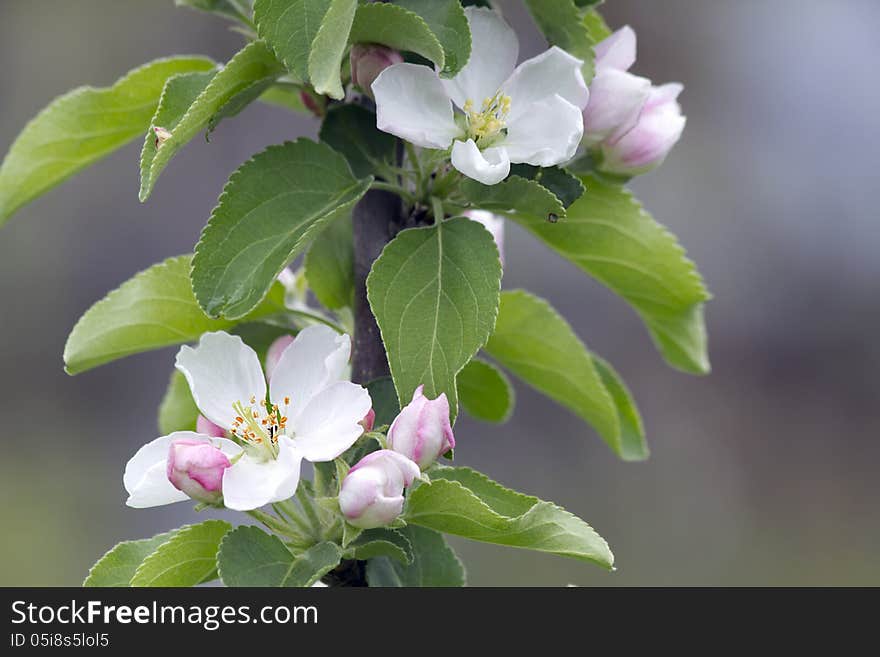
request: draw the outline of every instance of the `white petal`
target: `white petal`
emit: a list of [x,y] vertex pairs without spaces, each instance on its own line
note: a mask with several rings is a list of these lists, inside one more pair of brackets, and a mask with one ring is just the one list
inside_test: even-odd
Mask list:
[[626,71],[633,65],[636,59],[636,34],[629,25],[619,29],[594,47],[596,70],[611,69]]
[[590,144],[598,143],[615,133],[624,134],[636,124],[651,91],[651,83],[649,79],[618,70],[608,69],[597,73],[591,84],[591,97],[584,113],[584,129],[585,137]]
[[187,495],[173,486],[167,477],[167,457],[171,441],[180,438],[190,438],[205,439],[204,435],[186,431],[162,436],[141,447],[127,463],[123,478],[124,487],[129,494],[126,504],[134,508],[145,508],[172,503],[189,499]]
[[260,460],[246,453],[234,464],[224,472],[222,487],[225,507],[241,511],[252,510],[268,504],[288,499],[294,495],[298,485],[300,474],[301,456],[294,447],[292,442],[287,436],[281,435],[278,443],[279,449],[278,458],[269,460]]
[[459,171],[465,175],[486,185],[494,185],[506,178],[510,169],[510,161],[505,149],[493,147],[480,151],[473,140],[469,138],[467,142],[455,141],[452,148],[451,157],[451,163]]
[[566,162],[574,156],[583,135],[583,119],[581,110],[559,96],[554,97],[534,104],[529,113],[522,115],[508,125],[508,134],[501,144],[506,150],[511,162],[524,163],[540,166],[550,166]]
[[407,63],[391,65],[377,77],[371,88],[375,98],[378,129],[401,138],[423,148],[445,149],[460,132],[454,120],[452,104],[436,72],[425,66]]
[[326,325],[313,325],[302,330],[285,350],[276,364],[269,384],[270,398],[273,403],[280,405],[285,397],[291,398],[291,407],[287,412],[292,423],[296,417],[307,406],[314,395],[333,383],[342,380],[347,367],[351,351],[350,336],[338,333]]
[[349,448],[363,434],[363,428],[359,423],[372,406],[369,394],[365,388],[350,382],[343,381],[333,384],[316,395],[291,424],[291,428],[295,433],[294,444],[303,457],[312,462],[319,462],[332,460]]
[[464,10],[470,25],[472,46],[470,58],[464,68],[452,79],[442,81],[448,94],[459,108],[463,107],[465,102],[470,99],[478,110],[485,98],[494,96],[513,71],[517,61],[519,45],[515,32],[509,26],[495,11],[483,8],[469,7]]
[[504,85],[504,93],[511,97],[511,107],[507,122],[515,121],[518,116],[531,112],[533,103],[558,95],[579,108],[585,108],[590,95],[581,71],[582,60],[578,59],[561,49],[554,46],[541,54],[520,64]]
[[238,337],[222,332],[203,334],[196,348],[184,345],[178,353],[175,366],[186,377],[196,405],[205,417],[225,429],[229,429],[235,414],[232,404],[240,401],[247,406],[252,395],[258,400],[266,398],[266,383],[257,354]]

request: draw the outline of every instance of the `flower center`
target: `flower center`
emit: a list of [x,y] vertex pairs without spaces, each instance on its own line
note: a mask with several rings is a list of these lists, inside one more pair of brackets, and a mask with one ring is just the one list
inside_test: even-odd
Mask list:
[[506,127],[506,121],[511,105],[511,98],[499,90],[493,97],[484,99],[479,112],[474,109],[474,102],[469,98],[465,103],[463,109],[467,122],[467,129],[468,137],[476,142],[479,147],[488,147],[493,143]]
[[285,413],[290,403],[290,397],[285,397],[283,401],[283,409],[277,404],[273,404],[264,399],[260,399],[258,404],[255,396],[250,396],[249,405],[237,400],[232,406],[235,414],[230,431],[232,435],[246,445],[253,448],[264,456],[273,458],[277,457],[277,451],[278,435],[285,431],[288,419]]

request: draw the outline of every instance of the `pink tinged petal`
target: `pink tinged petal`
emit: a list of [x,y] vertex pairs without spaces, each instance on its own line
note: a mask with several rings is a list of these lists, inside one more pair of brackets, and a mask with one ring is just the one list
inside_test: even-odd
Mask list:
[[340,334],[326,325],[313,325],[302,330],[283,352],[273,370],[269,385],[271,399],[273,403],[281,405],[286,397],[290,398],[292,407],[285,411],[291,420],[306,407],[314,396],[328,386],[344,378],[351,351],[351,343],[348,335]]
[[503,84],[503,93],[511,97],[511,106],[508,122],[513,121],[520,115],[531,112],[533,104],[556,95],[560,96],[580,109],[586,107],[590,96],[590,92],[584,80],[581,68],[583,62],[556,46],[520,64],[509,79]]
[[263,460],[246,453],[234,464],[224,472],[222,485],[224,504],[227,508],[242,511],[252,510],[268,504],[288,499],[295,494],[300,476],[300,468],[302,457],[295,448],[292,441],[287,436],[281,435],[278,442],[279,452],[276,459]]
[[208,503],[218,503],[222,497],[221,486],[224,471],[231,465],[229,458],[209,437],[200,437],[196,438],[180,438],[173,440],[169,447],[166,472],[168,479],[174,487],[196,500]]
[[225,429],[207,419],[204,415],[199,414],[196,423],[196,431],[197,433],[213,437],[224,437],[226,433]]
[[682,88],[678,83],[655,88],[644,109],[636,126],[621,136],[605,143],[602,148],[603,156],[602,169],[611,173],[626,175],[636,175],[648,172],[661,164],[681,136],[686,123],[676,99]]
[[505,179],[509,173],[510,167],[510,161],[504,148],[491,147],[481,151],[472,138],[465,141],[454,141],[451,153],[451,163],[459,171],[465,175],[485,185],[494,185]]
[[454,121],[452,104],[436,72],[425,66],[407,63],[389,66],[378,76],[371,88],[376,101],[377,128],[424,148],[435,149],[445,149],[461,131]]
[[470,58],[464,68],[452,79],[442,81],[448,95],[458,107],[462,108],[467,100],[471,100],[478,110],[484,99],[494,96],[514,70],[518,56],[519,48],[517,36],[510,26],[495,12],[489,9],[473,7],[469,7],[464,10],[470,25],[472,47]]
[[633,65],[636,59],[636,34],[629,25],[619,29],[594,47],[596,70],[611,69],[626,71]]
[[597,144],[615,133],[622,133],[628,131],[634,127],[651,93],[651,83],[649,79],[612,69],[598,72],[590,86],[591,92],[590,101],[584,112],[584,139],[589,144]]
[[530,113],[519,116],[516,120],[508,124],[508,134],[501,144],[507,152],[511,162],[524,163],[545,167],[564,163],[572,159],[576,152],[583,135],[583,119],[581,110],[559,96],[555,96],[533,105]]
[[301,410],[289,426],[295,436],[294,441],[296,448],[305,459],[314,462],[330,461],[352,446],[363,433],[363,427],[360,423],[371,408],[372,402],[367,390],[361,386],[347,381],[340,381],[326,388],[313,397],[305,408]]
[[180,438],[188,438],[195,439],[204,437],[192,432],[176,432],[157,438],[139,449],[126,465],[123,480],[124,487],[129,494],[126,504],[134,508],[147,508],[187,500],[188,496],[173,486],[167,477],[167,459],[169,447],[174,440]]
[[481,224],[489,231],[493,238],[499,251],[499,255],[502,265],[504,264],[504,221],[503,217],[496,215],[491,212],[484,210],[465,210],[463,215]]
[[294,341],[294,337],[290,335],[286,335],[278,338],[272,342],[267,351],[265,361],[265,371],[267,379],[271,380],[274,371],[282,355],[287,348]]
[[225,429],[230,428],[235,415],[232,405],[239,401],[247,405],[252,396],[259,400],[266,396],[266,382],[256,353],[238,337],[224,332],[203,334],[196,348],[182,346],[178,353],[175,366],[187,379],[195,402],[202,414],[213,423]]

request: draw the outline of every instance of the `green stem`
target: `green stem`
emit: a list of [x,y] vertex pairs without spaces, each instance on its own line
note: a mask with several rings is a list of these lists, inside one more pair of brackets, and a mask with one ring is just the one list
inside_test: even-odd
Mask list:
[[424,184],[423,174],[420,162],[414,146],[409,142],[405,142],[405,146],[408,160],[411,162],[416,174],[416,198],[422,198],[423,184]]
[[370,188],[374,190],[379,190],[388,191],[394,193],[408,201],[411,204],[415,202],[415,198],[414,195],[400,186],[395,184],[382,181],[375,181],[371,184]]
[[306,520],[302,518],[295,506],[291,504],[285,505],[285,503],[276,503],[271,506],[279,516],[293,525],[305,536],[311,535],[311,527]]
[[435,196],[431,196],[432,212],[436,223],[440,223],[445,217],[445,213],[442,200]]
[[276,533],[286,537],[300,541],[306,538],[292,527],[281,519],[258,509],[245,512],[249,515],[260,522],[269,529]]

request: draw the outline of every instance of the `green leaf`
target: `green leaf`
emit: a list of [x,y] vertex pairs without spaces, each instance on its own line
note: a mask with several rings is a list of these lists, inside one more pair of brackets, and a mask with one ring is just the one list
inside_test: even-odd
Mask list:
[[560,200],[549,190],[538,183],[512,174],[503,182],[489,187],[471,179],[465,180],[460,187],[460,191],[469,202],[478,208],[501,213],[522,213],[540,217],[547,221],[555,221],[566,214],[566,210]]
[[453,77],[464,67],[469,59],[471,51],[471,36],[467,19],[459,0],[397,0],[397,4],[417,14],[423,19],[442,45],[445,56],[445,64],[441,72],[442,77]]
[[12,145],[0,168],[0,226],[4,223],[16,210],[84,168],[96,162],[144,133],[157,106],[166,79],[181,73],[210,70],[215,65],[211,60],[201,57],[175,57],[152,62],[132,71],[113,85],[105,88],[81,87],[56,99],[30,121]]
[[357,0],[331,0],[330,6],[325,14],[318,31],[312,43],[308,61],[309,77],[316,92],[338,100],[343,99],[345,95],[341,79],[340,69],[344,55],[347,49],[347,37],[350,31],[358,4]]
[[595,563],[609,569],[613,566],[613,556],[606,542],[585,522],[556,505],[508,489],[470,468],[456,467],[435,467],[431,472],[431,482],[418,484],[409,495],[404,516],[407,522],[474,540],[539,551]]
[[376,116],[374,112],[358,105],[344,104],[331,107],[320,128],[320,140],[345,156],[353,172],[356,177],[365,177],[376,173],[375,162],[391,162],[394,156],[396,140],[393,136],[376,128]]
[[334,220],[312,244],[305,258],[306,278],[310,288],[320,303],[330,310],[336,310],[346,307],[352,307],[354,299],[354,269],[353,230],[351,216],[346,214]]
[[292,260],[328,225],[336,219],[348,215],[354,205],[367,190],[372,179],[354,179],[344,158],[328,146],[302,139],[270,147],[242,165],[230,178],[196,248],[191,278],[196,297],[207,314],[213,317],[239,318],[245,315],[260,303],[284,267]]
[[380,329],[399,400],[404,404],[410,400],[416,387],[424,383],[424,393],[431,399],[444,392],[449,399],[453,420],[457,412],[456,376],[488,338],[494,325],[500,289],[501,269],[497,248],[491,235],[479,224],[460,216],[432,226],[405,230],[387,245],[374,264],[367,281],[368,299]]
[[289,71],[301,81],[308,81],[310,51],[323,21],[331,5],[332,0],[256,0],[254,7],[254,16],[259,36],[266,40]]
[[131,587],[191,587],[217,578],[216,563],[217,551],[223,538],[231,529],[231,524],[220,520],[209,520],[198,524],[181,527],[167,542],[162,544],[151,554],[145,558],[132,577]]
[[413,548],[410,542],[400,531],[386,528],[377,528],[362,531],[356,540],[351,543],[346,554],[346,558],[365,560],[381,557],[390,557],[401,563],[406,565],[413,562]]
[[594,365],[613,400],[617,411],[620,428],[620,456],[627,461],[635,461],[644,460],[649,457],[649,451],[646,441],[641,417],[630,392],[621,378],[608,362],[593,354]]
[[593,426],[616,454],[621,455],[620,427],[616,408],[594,365],[592,357],[566,321],[545,301],[522,290],[502,292],[496,327],[485,348],[486,352],[521,379],[544,394],[570,409]]
[[566,219],[552,225],[537,215],[514,214],[510,216],[561,255],[620,295],[631,304],[645,322],[655,343],[669,364],[686,372],[704,374],[710,371],[702,303],[710,298],[701,277],[677,240],[667,229],[652,218],[624,187],[593,177],[584,177],[588,192],[568,209]]
[[390,376],[384,376],[369,382],[366,386],[373,403],[372,407],[375,413],[374,427],[379,427],[385,425],[390,425],[399,413],[401,409],[397,396],[393,381]]
[[583,183],[574,175],[559,167],[541,167],[525,164],[516,164],[511,166],[511,173],[526,179],[535,181],[555,195],[566,208],[583,195],[585,189]]
[[184,376],[179,372],[175,370],[171,375],[169,383],[159,408],[158,415],[158,422],[160,435],[166,435],[178,431],[195,431],[199,410],[194,401],[188,384]]
[[248,25],[252,24],[251,17],[253,12],[252,7],[252,0],[175,0],[175,5],[179,7],[186,7],[221,16],[225,18],[242,22]]
[[440,533],[422,527],[408,526],[399,531],[405,536],[412,547],[413,558],[411,564],[405,564],[383,557],[372,559],[367,563],[367,579],[370,587],[463,587],[466,582],[464,566]]
[[431,61],[442,70],[446,67],[444,47],[425,21],[415,13],[400,6],[384,3],[359,4],[349,38],[350,43],[378,43],[399,50],[413,52]]
[[342,555],[341,547],[331,542],[318,543],[296,557],[277,537],[252,526],[240,526],[227,534],[220,546],[217,558],[217,566],[221,579],[227,587],[309,587],[338,565]]
[[[65,345],[64,360],[68,374],[76,374],[117,359],[134,354],[195,340],[204,332],[229,329],[236,323],[225,320],[213,320],[206,317],[196,302],[189,280],[191,257],[187,255],[171,258],[138,274],[91,307],[75,325]],[[280,284],[275,284],[270,294],[246,319],[255,319],[284,311],[284,290]]]
[[589,9],[584,16],[583,22],[593,43],[597,44],[612,34],[612,31],[599,13],[594,9]]
[[514,403],[514,391],[507,377],[492,364],[475,358],[469,362],[457,377],[457,387],[461,404],[464,410],[474,418],[488,422],[499,423],[507,421],[513,409]]
[[589,83],[593,76],[594,66],[593,42],[586,27],[582,21],[580,11],[573,0],[525,0],[525,3],[543,34],[551,45],[556,45],[584,61],[583,69],[585,80]]
[[165,543],[175,535],[176,531],[164,533],[145,539],[121,542],[115,546],[101,557],[90,570],[88,575],[83,583],[83,587],[127,587],[135,572],[145,558],[151,554],[161,545]]
[[[254,100],[283,72],[283,68],[263,41],[255,41],[248,44],[212,77],[204,74],[199,77],[189,76],[185,79],[173,79],[167,84],[145,140],[141,156],[141,185],[139,197],[142,202],[148,198],[160,174],[177,152],[203,129],[214,127],[219,120],[218,115],[227,116],[241,110],[243,100]],[[171,135],[163,141],[158,141],[154,132],[155,127],[165,128]]]

